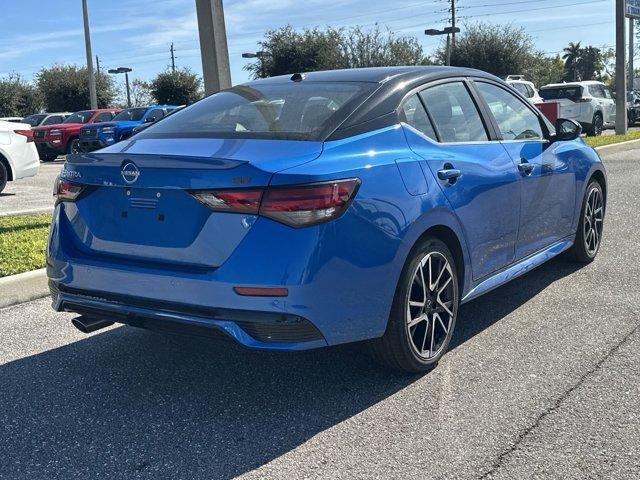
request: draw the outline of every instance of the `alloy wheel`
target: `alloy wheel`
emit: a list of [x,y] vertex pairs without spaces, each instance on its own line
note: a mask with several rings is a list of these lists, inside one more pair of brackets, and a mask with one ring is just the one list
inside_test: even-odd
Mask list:
[[454,280],[451,266],[446,257],[438,252],[431,252],[426,254],[418,264],[413,274],[407,300],[406,317],[406,330],[412,347],[415,353],[425,361],[437,357],[446,346],[448,336],[454,320]]
[[602,193],[599,188],[595,187],[589,191],[585,208],[583,227],[583,236],[587,253],[592,257],[597,253],[602,235],[604,214]]
[[80,153],[80,143],[78,139],[74,139],[71,144],[70,151],[72,154],[76,155]]

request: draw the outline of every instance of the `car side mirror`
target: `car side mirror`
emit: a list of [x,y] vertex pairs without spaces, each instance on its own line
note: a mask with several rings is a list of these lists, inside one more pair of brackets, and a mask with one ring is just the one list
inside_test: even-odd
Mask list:
[[152,123],[156,121],[156,119],[153,115],[152,117],[148,117],[145,119],[145,123]]
[[577,122],[573,120],[569,119],[558,118],[555,123],[556,134],[552,137],[552,141],[569,141],[577,139],[581,135],[582,131],[582,126]]

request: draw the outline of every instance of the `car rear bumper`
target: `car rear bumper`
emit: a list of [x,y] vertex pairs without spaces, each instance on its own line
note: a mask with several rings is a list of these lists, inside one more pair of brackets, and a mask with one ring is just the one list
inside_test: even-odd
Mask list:
[[69,288],[50,279],[49,285],[53,300],[53,310],[72,312],[88,316],[109,319],[116,322],[147,329],[208,336],[215,331],[226,334],[239,343],[249,347],[276,350],[287,350],[308,349],[326,346],[327,342],[317,328],[305,318],[285,313],[267,312],[201,307],[173,302]]
[[[302,229],[294,229],[260,217],[228,258],[216,268],[156,264],[108,255],[97,255],[81,251],[62,203],[55,207],[47,254],[47,271],[54,294],[55,309],[82,313],[83,309],[90,308],[114,321],[150,328],[167,323],[176,329],[187,330],[195,326],[222,331],[244,346],[256,348],[286,350],[308,349],[378,337],[384,333],[400,268],[393,259],[400,242],[384,236],[378,243],[374,234],[367,235],[371,247],[378,247],[379,258],[363,257],[361,237],[353,234],[352,228],[335,228],[336,222],[349,221],[344,217],[331,223]],[[287,296],[249,296],[236,294],[235,286],[266,287],[285,287]]]
[[13,162],[13,176],[14,180],[35,176],[38,172],[40,163],[38,153],[33,143],[27,143],[24,147],[24,149],[20,157]]

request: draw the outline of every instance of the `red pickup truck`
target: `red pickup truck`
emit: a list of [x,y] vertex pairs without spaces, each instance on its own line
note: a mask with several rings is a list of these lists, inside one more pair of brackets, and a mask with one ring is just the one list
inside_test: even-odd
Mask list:
[[93,110],[79,111],[67,118],[63,123],[33,128],[33,134],[35,143],[41,160],[46,161],[53,161],[60,155],[79,153],[79,133],[82,125],[110,121],[121,109],[99,109]]

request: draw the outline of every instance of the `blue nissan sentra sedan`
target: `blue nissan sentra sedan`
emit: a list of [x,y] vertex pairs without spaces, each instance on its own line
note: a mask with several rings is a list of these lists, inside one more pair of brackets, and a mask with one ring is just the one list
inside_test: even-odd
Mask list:
[[93,153],[69,156],[57,182],[55,210],[46,254],[54,310],[79,313],[72,323],[87,333],[117,322],[145,328],[198,334],[223,333],[245,346],[264,349],[297,350],[367,340],[376,358],[393,368],[413,372],[427,371],[442,357],[452,337],[459,305],[487,292],[563,252],[582,263],[594,260],[602,239],[607,187],[605,170],[596,152],[580,139],[580,125],[562,118],[553,126],[533,106],[500,79],[477,70],[447,67],[390,67],[317,72],[268,78],[237,86],[205,98],[123,142]]

